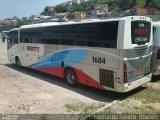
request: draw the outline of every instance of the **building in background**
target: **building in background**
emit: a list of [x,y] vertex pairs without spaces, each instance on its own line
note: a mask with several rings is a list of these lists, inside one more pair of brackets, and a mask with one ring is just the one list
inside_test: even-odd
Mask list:
[[78,11],[74,13],[75,15],[75,19],[77,20],[81,20],[86,18],[86,13],[83,11]]
[[86,14],[87,18],[100,18],[107,17],[108,13],[109,13],[109,9],[108,4],[97,4],[96,6],[95,4],[94,10],[92,10],[86,13],[87,15]]

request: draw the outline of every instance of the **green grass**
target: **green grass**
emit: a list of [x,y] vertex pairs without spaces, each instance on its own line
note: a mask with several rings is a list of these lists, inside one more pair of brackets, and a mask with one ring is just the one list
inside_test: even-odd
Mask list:
[[96,114],[115,114],[113,110],[112,111],[111,107],[110,107],[106,109],[105,110],[98,113]]
[[87,113],[88,114],[92,113],[98,109],[104,106],[104,104],[100,104],[94,105],[96,104],[91,104],[86,106],[85,106],[82,113],[85,114]]
[[[122,111],[120,114],[145,114],[158,113],[158,111],[156,111],[153,107],[149,106],[144,106],[146,107],[130,107],[132,108],[130,110],[126,110],[128,109]],[[98,114],[119,114],[118,109],[117,111],[112,109],[110,106],[109,108],[108,108],[101,112],[97,113]]]
[[149,87],[144,90],[137,93],[130,97],[131,98],[133,98],[137,100],[142,100],[146,102],[150,102],[154,103],[155,102],[159,102],[160,104],[160,88],[158,89],[154,89],[150,87]]
[[[92,104],[82,103],[79,103],[75,104],[66,104],[65,107],[67,110],[67,112],[74,113],[72,112],[80,114],[79,118],[83,118],[91,114],[97,110],[98,109],[104,106],[106,104],[101,103],[97,104],[93,104],[92,102]],[[90,118],[86,118],[85,120],[92,120],[92,118],[88,117]]]
[[[160,109],[156,109],[159,107],[154,105],[160,105],[157,103],[160,103],[160,88],[151,88],[154,87],[149,85],[148,88],[145,89],[136,93],[135,94],[130,96],[124,100],[117,102],[119,103],[113,104],[113,105],[98,113],[96,113],[97,115],[100,114],[135,114],[158,114],[160,111]],[[94,112],[98,109],[104,106],[104,104],[91,104],[83,103],[79,103],[77,104],[69,104],[65,105],[65,106],[69,112],[76,112],[84,115],[85,116],[81,116],[84,117],[86,116],[83,114],[90,114]],[[88,120],[92,119],[93,116],[92,116],[87,119]],[[158,81],[154,82],[159,84],[160,82],[160,81]]]
[[[152,88],[151,86],[133,95],[122,101],[118,102],[118,103],[113,105],[110,107],[99,113],[97,114],[152,114],[150,113],[158,114],[160,111],[160,110],[156,109],[154,105],[154,103],[160,103],[160,88]],[[160,82],[160,81],[155,82],[159,84]]]
[[145,114],[158,113],[158,111],[156,111],[153,107],[149,106],[144,106],[146,107],[135,107],[131,109],[133,110],[127,111],[123,111],[122,114]]
[[66,104],[65,107],[67,110],[67,112],[74,112],[78,113],[76,112],[83,114],[89,114],[104,106],[105,105],[101,103],[99,104],[92,104],[94,103],[90,104],[82,103],[79,103],[75,104]]
[[40,118],[40,120],[50,120],[48,116],[46,115],[42,115]]
[[160,83],[160,79],[159,81],[156,82],[159,83]]

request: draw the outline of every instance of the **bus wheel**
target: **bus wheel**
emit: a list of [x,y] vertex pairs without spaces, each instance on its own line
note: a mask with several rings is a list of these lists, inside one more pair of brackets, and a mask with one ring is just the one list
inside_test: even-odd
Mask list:
[[75,73],[72,69],[66,69],[65,72],[64,76],[69,86],[76,87],[77,85],[77,77]]
[[21,68],[21,63],[19,58],[17,56],[16,59],[16,64],[18,68]]

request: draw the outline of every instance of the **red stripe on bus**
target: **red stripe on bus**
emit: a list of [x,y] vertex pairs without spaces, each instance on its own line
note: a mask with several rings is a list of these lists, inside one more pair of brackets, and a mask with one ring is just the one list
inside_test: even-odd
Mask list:
[[48,74],[58,76],[56,77],[64,78],[64,68],[62,67],[58,67],[54,68],[34,68],[35,70],[43,72]]
[[[102,85],[99,84],[101,83],[99,83],[91,77],[82,71],[75,68],[71,68],[74,69],[75,72],[78,78],[78,83],[84,84],[89,86],[101,89],[104,89]],[[43,72],[49,74],[62,78],[64,78],[64,69],[66,68],[62,67],[58,67],[54,68],[37,68],[35,69],[34,67],[35,70]]]
[[78,78],[78,82],[82,84],[83,84],[97,88],[102,89],[104,89],[102,85],[99,84],[101,83],[99,83],[91,77],[82,71],[75,68],[74,69],[76,73]]

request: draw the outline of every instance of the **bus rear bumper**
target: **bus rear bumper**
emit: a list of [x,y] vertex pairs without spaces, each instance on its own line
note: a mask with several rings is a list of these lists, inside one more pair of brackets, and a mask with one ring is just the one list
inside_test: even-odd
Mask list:
[[152,74],[150,72],[150,74],[136,81],[129,83],[124,84],[124,89],[122,90],[125,90],[121,92],[128,92],[143,85],[149,82],[150,80],[151,82],[151,78]]

